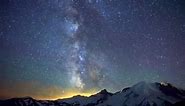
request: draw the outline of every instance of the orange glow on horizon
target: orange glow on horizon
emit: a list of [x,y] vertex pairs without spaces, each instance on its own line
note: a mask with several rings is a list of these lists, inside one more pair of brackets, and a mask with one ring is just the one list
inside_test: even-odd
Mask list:
[[83,96],[89,97],[90,96],[96,93],[91,93],[93,94],[89,93],[70,93],[70,94],[62,96],[57,96],[56,98],[56,96],[52,98],[53,97],[49,98],[37,98],[40,100],[51,100],[64,99],[73,97],[78,95]]
[[60,95],[56,95],[58,94],[51,96],[53,97],[42,97],[44,96],[40,97],[42,96],[34,97],[35,99],[44,100],[54,100],[61,99],[70,98],[78,95],[83,96],[89,97],[90,96],[97,93],[97,91],[93,90],[91,92],[87,92],[73,91],[68,91],[65,93],[57,93]]
[[38,100],[54,100],[68,98],[78,95],[85,96],[89,96],[94,94],[98,92],[98,90],[97,88],[93,88],[88,90],[81,90],[74,88],[63,88],[59,86],[53,86],[42,85],[42,83],[35,81],[31,81],[27,82],[21,82],[12,84],[11,87],[5,85],[1,86],[0,87],[0,98],[3,99],[16,98],[27,97],[31,97]]

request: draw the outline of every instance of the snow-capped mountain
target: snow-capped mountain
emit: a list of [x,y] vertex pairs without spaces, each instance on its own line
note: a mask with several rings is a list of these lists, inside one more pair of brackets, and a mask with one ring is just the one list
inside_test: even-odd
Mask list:
[[97,105],[100,106],[105,106],[109,105],[114,106],[168,106],[173,104],[177,102],[183,100],[181,99],[185,98],[185,91],[180,89],[178,89],[172,86],[171,84],[167,83],[151,83],[141,82],[129,88],[126,88],[121,91],[120,92],[115,94],[110,98],[102,104]]
[[80,95],[65,99],[61,99],[53,101],[43,100],[36,100],[32,98],[29,97],[25,98],[15,98],[2,101],[0,101],[0,106],[179,106],[179,104],[182,104],[185,99],[185,91],[177,88],[168,83],[151,83],[141,82],[131,87],[126,88],[121,91],[114,93],[110,93],[105,90],[105,89],[96,94],[89,97],[80,96]]

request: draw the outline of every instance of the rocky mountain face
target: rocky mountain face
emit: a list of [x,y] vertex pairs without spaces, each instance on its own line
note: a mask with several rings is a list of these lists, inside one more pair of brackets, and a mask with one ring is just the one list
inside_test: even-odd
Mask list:
[[32,98],[28,97],[22,98],[14,98],[6,100],[0,101],[0,106],[185,106],[185,90],[179,89],[175,87],[168,83],[151,83],[141,82],[131,87],[126,88],[121,91],[114,93],[110,93],[105,89],[96,94],[89,97],[86,97],[78,95],[71,98],[63,99],[59,99],[54,101],[44,100],[36,100]]

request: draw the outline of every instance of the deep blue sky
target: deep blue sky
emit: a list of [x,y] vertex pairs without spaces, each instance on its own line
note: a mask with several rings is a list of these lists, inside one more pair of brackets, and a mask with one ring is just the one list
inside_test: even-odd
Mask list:
[[185,11],[185,2],[182,0],[1,0],[0,3],[0,85],[0,98],[5,98],[21,96],[32,96],[41,99],[45,98],[50,99],[67,96],[71,96],[75,94],[90,94],[99,90],[105,88],[113,92],[120,90],[125,87],[130,86],[140,81],[155,82],[163,81],[171,83],[178,87],[185,88]]

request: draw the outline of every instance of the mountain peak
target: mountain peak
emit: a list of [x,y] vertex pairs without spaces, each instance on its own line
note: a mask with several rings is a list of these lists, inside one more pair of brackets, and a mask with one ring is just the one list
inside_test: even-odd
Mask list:
[[102,90],[98,93],[97,94],[105,95],[109,95],[112,96],[114,94],[109,92],[105,89],[104,89]]
[[171,84],[172,83],[164,82],[160,82],[159,84],[164,87],[177,88]]
[[108,93],[106,89],[101,90],[99,93],[102,94],[107,94]]
[[140,82],[134,85],[133,87],[138,89],[139,88],[145,89],[150,88],[154,88],[159,89],[157,87],[161,86],[162,87],[169,87],[174,88],[172,87],[176,88],[171,84],[166,82],[159,82],[151,83],[143,81],[141,82]]
[[172,85],[170,83],[162,82],[159,83],[164,86],[167,86]]

